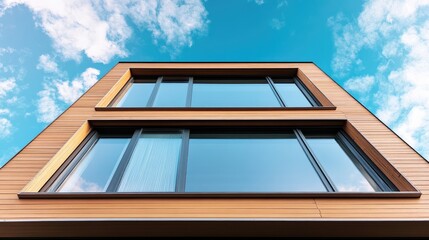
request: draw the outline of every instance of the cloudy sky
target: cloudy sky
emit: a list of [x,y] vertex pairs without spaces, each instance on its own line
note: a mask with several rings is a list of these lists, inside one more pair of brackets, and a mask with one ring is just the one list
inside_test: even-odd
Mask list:
[[376,0],[372,1],[304,0],[151,0],[144,1],[130,0],[70,0],[58,1],[36,0],[0,0],[0,166],[5,163],[119,61],[313,61],[426,158],[429,158],[429,0]]

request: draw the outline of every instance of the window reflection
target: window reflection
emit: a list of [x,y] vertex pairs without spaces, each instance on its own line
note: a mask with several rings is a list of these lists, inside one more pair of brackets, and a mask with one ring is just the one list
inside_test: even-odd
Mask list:
[[338,143],[335,138],[317,138],[313,137],[306,140],[325,170],[333,181],[338,191],[343,192],[372,192],[376,191],[359,169],[356,164],[346,153]]
[[194,80],[192,96],[192,107],[279,107],[281,106],[269,84],[265,79],[237,80],[232,79],[230,80],[222,79],[214,80],[200,80]]
[[250,134],[192,134],[189,145],[186,191],[191,192],[304,192],[308,191],[325,192],[326,190],[319,177],[307,158],[302,148],[293,134]]
[[106,190],[110,180],[113,175],[117,165],[123,154],[129,141],[129,138],[105,138],[101,137],[92,147],[76,166],[58,189],[59,192],[101,192]]

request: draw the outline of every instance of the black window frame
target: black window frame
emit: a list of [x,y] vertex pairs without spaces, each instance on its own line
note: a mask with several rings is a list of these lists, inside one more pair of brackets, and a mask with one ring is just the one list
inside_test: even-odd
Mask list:
[[[219,81],[225,80],[232,81],[236,79],[245,79],[245,78],[265,80],[270,87],[280,106],[261,107],[255,106],[237,107],[239,106],[218,107],[214,106],[194,107],[192,105],[192,101],[193,87],[195,78],[205,79],[209,79],[214,77],[198,76],[187,76],[183,77],[177,76],[159,76],[155,78],[151,76],[150,80],[144,79],[145,82],[153,81],[155,85],[147,102],[146,106],[137,107],[133,106],[129,107],[125,106],[115,106],[126,94],[132,84],[141,81],[137,78],[131,77],[129,81],[124,86],[108,105],[107,108],[120,109],[163,109],[174,108],[187,109],[185,108],[194,109],[200,108],[209,109],[221,108],[232,109],[249,109],[253,108],[268,109],[300,108],[312,108],[323,107],[316,97],[312,93],[302,82],[298,77],[286,77],[284,78],[290,80],[290,82],[295,84],[309,102],[311,106],[293,107],[288,107],[275,85],[275,83],[270,76],[220,76],[215,79]],[[154,103],[159,91],[160,85],[165,81],[170,81],[175,78],[179,79],[183,82],[188,82],[188,88],[186,96],[186,102],[185,106],[154,106]]]
[[[140,192],[134,193],[124,192],[125,194],[150,195],[156,196],[165,195],[177,195],[177,194],[202,196],[207,195],[221,196],[226,193],[219,192],[197,193],[185,191],[190,132],[192,131],[209,133],[219,131],[227,131],[228,133],[249,132],[253,133],[258,132],[267,132],[292,131],[313,167],[327,190],[327,193],[336,194],[354,194],[358,195],[367,192],[341,192],[336,189],[334,184],[325,171],[315,155],[306,141],[303,131],[312,133],[309,135],[332,137],[334,136],[337,141],[351,158],[354,163],[360,165],[358,168],[375,189],[381,190],[375,192],[376,194],[385,193],[397,193],[399,190],[387,177],[362,151],[350,137],[340,128],[298,128],[294,127],[272,128],[261,127],[256,129],[247,127],[243,128],[214,127],[190,128],[172,128],[140,127],[136,128],[124,127],[112,128],[114,136],[130,136],[129,132],[133,131],[132,136],[110,182],[106,192],[94,193],[92,194],[121,194],[116,191],[130,159],[133,151],[142,133],[149,132],[173,132],[182,134],[182,143],[176,177],[176,183],[175,192],[164,192],[160,193],[146,192]],[[58,189],[76,166],[97,141],[100,136],[109,136],[109,128],[93,129],[91,132],[60,168],[43,187],[40,192],[51,194],[78,194],[73,192],[57,192]],[[240,195],[245,196],[248,194],[258,195],[271,194],[264,192],[257,192],[253,193],[241,192],[239,193],[228,193],[228,195]],[[284,192],[280,194],[286,194],[299,196],[301,194],[294,192]],[[326,192],[314,192],[315,195],[322,194]],[[121,134],[125,128],[128,134]]]

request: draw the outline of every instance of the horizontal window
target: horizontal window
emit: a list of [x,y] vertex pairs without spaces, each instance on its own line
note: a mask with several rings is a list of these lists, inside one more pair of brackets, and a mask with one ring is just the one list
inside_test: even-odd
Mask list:
[[122,134],[104,129],[94,133],[80,149],[57,176],[51,185],[44,188],[49,192],[112,192],[145,193],[289,193],[309,192],[319,193],[330,192],[390,192],[398,190],[387,179],[361,152],[342,131],[321,132],[316,129],[302,131],[298,129],[259,130],[197,129],[156,129],[145,128],[136,130],[131,134]]
[[158,108],[171,107],[218,108],[246,108],[253,107],[257,108],[276,107],[310,107],[319,105],[297,78],[279,78],[261,77],[257,78],[251,77],[221,77],[215,78],[191,77],[187,78],[179,77],[159,77],[156,79],[132,79],[120,93],[112,103],[110,107],[127,107],[131,108],[140,107],[154,107]]

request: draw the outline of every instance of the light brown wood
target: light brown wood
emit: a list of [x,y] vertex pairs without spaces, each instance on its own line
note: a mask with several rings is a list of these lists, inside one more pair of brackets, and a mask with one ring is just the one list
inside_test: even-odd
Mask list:
[[[24,192],[36,192],[40,191],[43,186],[52,176],[58,169],[67,159],[71,154],[85,138],[91,130],[88,121],[85,121],[84,123],[76,132],[50,160],[37,174],[22,190]],[[14,178],[19,179],[23,177],[16,174],[12,176],[7,176],[7,180],[8,179],[12,180]],[[41,149],[45,149],[50,145],[44,145]],[[3,175],[0,175],[0,181],[2,180],[1,177]],[[49,144],[49,142],[46,143]]]
[[128,69],[122,76],[115,84],[110,90],[101,100],[96,106],[97,107],[107,107],[113,100],[130,79],[131,77],[131,71]]
[[[0,170],[0,218],[4,221],[12,220],[17,221],[26,220],[88,218],[94,219],[161,218],[192,218],[196,217],[215,218],[260,218],[311,219],[379,219],[404,220],[429,219],[429,164],[331,79],[312,63],[123,63],[119,63],[24,149]],[[397,171],[423,194],[420,198],[347,199],[343,198],[330,199],[316,198],[292,199],[19,199],[16,194],[22,191],[38,191],[52,174],[82,140],[89,130],[88,120],[232,120],[247,120],[245,119],[260,120],[346,120],[373,147],[363,150],[371,157],[382,157],[390,161],[388,165],[378,164],[385,171]],[[312,90],[317,89],[321,92],[313,94],[318,98],[325,96],[328,101],[323,104],[331,103],[338,108],[334,110],[320,110],[248,111],[116,111],[96,111],[94,106],[107,106],[131,75],[129,69],[151,69],[149,68],[166,69],[215,69],[219,68],[230,69],[265,69],[296,69],[301,78],[306,77],[314,86],[306,86]]]

